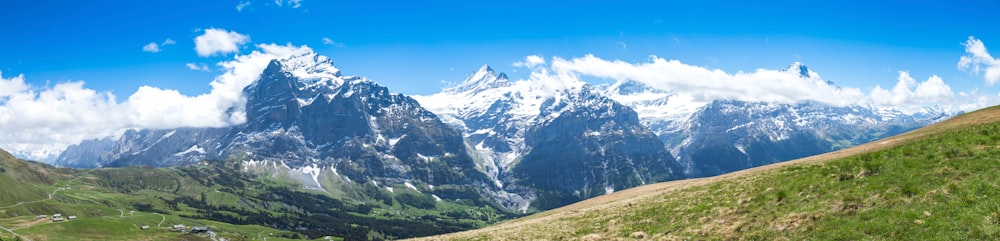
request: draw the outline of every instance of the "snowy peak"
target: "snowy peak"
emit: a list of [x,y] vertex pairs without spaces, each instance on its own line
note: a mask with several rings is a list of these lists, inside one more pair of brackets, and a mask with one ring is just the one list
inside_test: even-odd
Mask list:
[[485,90],[509,86],[512,85],[505,73],[496,73],[489,65],[483,65],[480,69],[472,73],[462,82],[456,86],[445,90],[445,92],[453,93],[470,92],[477,92]]
[[806,79],[813,81],[817,83],[824,83],[830,86],[837,86],[834,82],[828,80],[824,80],[820,77],[818,73],[808,68],[807,66],[800,62],[796,61],[790,65],[784,72],[796,75],[801,78]]
[[667,93],[667,91],[661,90],[650,86],[642,82],[633,80],[626,80],[617,82],[606,89],[612,90],[618,95],[628,95],[646,93]]
[[793,63],[786,69],[786,72],[798,74],[799,77],[805,78],[809,78],[813,77],[811,70],[806,66],[800,62],[797,61]]
[[297,53],[286,59],[280,60],[285,68],[284,70],[292,73],[302,79],[311,79],[325,77],[337,77],[341,75],[339,69],[334,66],[331,59],[326,56],[320,55],[311,51],[304,51],[300,53]]
[[292,80],[297,89],[312,89],[319,88],[334,89],[340,86],[344,83],[344,78],[341,74],[340,70],[333,65],[331,59],[327,57],[311,51],[302,51],[292,55],[288,58],[284,59],[275,59],[270,62],[263,72],[258,82],[273,80]]

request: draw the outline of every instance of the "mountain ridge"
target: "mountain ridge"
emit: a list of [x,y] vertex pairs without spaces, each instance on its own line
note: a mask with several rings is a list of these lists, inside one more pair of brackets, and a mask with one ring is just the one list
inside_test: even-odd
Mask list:
[[[996,177],[996,172],[982,171],[969,174],[970,168],[998,168],[990,164],[975,164],[984,159],[974,159],[977,153],[993,156],[1000,155],[998,151],[977,149],[984,143],[995,143],[997,138],[990,138],[1000,131],[1000,105],[960,115],[913,131],[849,148],[804,158],[747,169],[717,176],[672,181],[642,186],[617,192],[481,229],[421,238],[411,240],[486,240],[500,238],[514,240],[560,239],[602,240],[607,239],[663,239],[667,240],[760,238],[777,239],[841,238],[848,239],[915,239],[949,237],[984,239],[1000,233],[994,225],[1000,216],[996,209],[982,208],[997,203],[995,183],[981,182]],[[927,175],[926,180],[896,179],[899,175]],[[976,206],[954,208],[939,203],[970,203]],[[965,201],[971,193],[987,199],[979,201]],[[935,141],[957,141],[961,146],[942,145]],[[912,152],[924,152],[936,161],[928,164],[923,153]],[[960,182],[950,178],[955,175],[965,175]],[[967,219],[957,220],[947,215],[961,215]],[[815,189],[833,185],[837,190]],[[798,183],[788,181],[795,178],[805,179]],[[980,186],[969,191],[961,187]],[[997,158],[985,157],[994,164]],[[938,149],[947,149],[949,154],[944,154]],[[953,180],[951,184],[940,179]],[[889,179],[889,186],[882,184]]]

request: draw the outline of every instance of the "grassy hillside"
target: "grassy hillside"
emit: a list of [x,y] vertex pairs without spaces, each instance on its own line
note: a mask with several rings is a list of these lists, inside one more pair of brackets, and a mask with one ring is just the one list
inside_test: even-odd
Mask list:
[[45,168],[46,164],[22,161],[15,158],[7,152],[0,150],[0,187],[2,187],[2,191],[0,191],[0,207],[13,205],[23,200],[32,200],[47,197],[45,188],[40,188],[54,184],[52,181],[41,169],[55,170],[55,168]]
[[[0,152],[0,225],[0,241],[18,237],[33,240],[200,240],[208,236],[181,235],[168,229],[173,224],[210,227],[218,236],[238,240],[324,239],[328,236],[352,240],[423,236],[477,228],[505,219],[513,215],[474,201],[438,201],[428,194],[400,186],[391,191],[368,184],[351,186],[356,198],[347,198],[318,190],[305,190],[298,182],[276,175],[258,175],[242,171],[239,160],[208,161],[192,166],[172,168],[131,167],[82,170],[60,169],[38,163],[22,161]],[[54,223],[47,219],[35,220],[36,215],[58,214],[79,216],[73,221]],[[141,230],[140,226],[150,226],[150,230]]]
[[996,240],[1000,235],[1000,121],[1000,108],[994,107],[964,115],[915,131],[845,150],[715,177],[677,181],[644,186],[599,197],[557,209],[482,229],[426,238],[430,240],[618,240],[734,240],[739,239],[766,240]]

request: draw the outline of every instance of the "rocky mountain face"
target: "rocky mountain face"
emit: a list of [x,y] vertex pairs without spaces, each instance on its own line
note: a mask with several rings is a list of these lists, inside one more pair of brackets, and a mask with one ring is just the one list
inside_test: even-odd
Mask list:
[[395,184],[434,194],[435,198],[455,199],[464,198],[481,198],[480,191],[489,192],[493,184],[486,175],[476,169],[475,163],[466,150],[462,135],[444,123],[409,97],[389,92],[387,88],[363,78],[341,75],[328,58],[310,52],[297,55],[289,59],[271,61],[257,81],[244,89],[247,123],[225,128],[191,128],[129,131],[116,140],[89,141],[69,148],[58,158],[57,165],[85,167],[148,165],[153,166],[170,166],[187,165],[208,159],[223,159],[235,155],[242,155],[246,166],[268,167],[271,172],[281,170],[295,174],[307,187],[325,190],[326,180],[335,179],[359,185],[372,185],[390,190]]
[[484,66],[460,84],[434,95],[417,97],[421,103],[461,130],[477,156],[480,164],[497,185],[522,198],[504,205],[522,210],[530,208],[549,209],[591,197],[643,184],[682,178],[680,166],[651,131],[639,121],[638,115],[630,108],[605,97],[590,85],[574,80],[528,80],[512,82],[502,73],[496,73],[488,66]]
[[[924,126],[951,116],[943,111],[930,107],[915,113],[905,113],[889,108],[879,108],[871,106],[834,106],[813,102],[789,104],[727,100],[700,102],[668,90],[657,89],[638,81],[629,80],[602,86],[602,93],[637,110],[642,123],[652,129],[684,167],[685,174],[691,177],[708,176],[819,154],[868,142]],[[796,62],[785,71],[797,75],[805,81],[822,81],[815,72]]]
[[388,89],[366,79],[342,75],[327,58],[313,53],[305,53],[289,59],[272,61],[257,81],[244,88],[246,123],[224,128],[191,128],[129,131],[116,140],[93,140],[70,148],[59,157],[58,165],[81,167],[104,167],[140,165],[159,166],[189,165],[202,160],[242,156],[248,171],[281,172],[303,182],[309,188],[330,191],[332,183],[349,186],[371,185],[391,191],[396,185],[431,194],[438,199],[486,199],[512,210],[543,210],[638,185],[682,178],[680,166],[652,131],[640,123],[638,116],[632,109],[600,95],[597,89],[578,81],[536,81],[512,82],[485,66],[466,81],[436,97],[461,106],[431,106],[453,111],[437,115],[425,109],[414,99],[403,95],[390,93]]
[[[393,192],[393,188],[408,188],[440,200],[488,200],[510,210],[545,210],[634,186],[690,177],[709,176],[836,150],[907,131],[951,116],[932,107],[913,113],[869,106],[834,106],[811,102],[790,104],[721,100],[700,102],[671,90],[657,89],[639,81],[621,81],[610,85],[592,86],[571,77],[543,74],[515,82],[485,65],[461,83],[434,95],[410,97],[392,93],[386,88],[364,78],[342,75],[327,58],[308,51],[287,59],[271,61],[258,80],[244,89],[246,118],[245,124],[222,128],[190,128],[128,131],[119,138],[87,141],[65,150],[55,164],[74,167],[103,167],[141,165],[158,166],[188,165],[205,159],[225,159],[239,156],[245,171],[289,176],[304,183],[306,187],[336,193],[352,188],[375,188]],[[785,70],[807,81],[825,81],[803,65],[797,63]]]

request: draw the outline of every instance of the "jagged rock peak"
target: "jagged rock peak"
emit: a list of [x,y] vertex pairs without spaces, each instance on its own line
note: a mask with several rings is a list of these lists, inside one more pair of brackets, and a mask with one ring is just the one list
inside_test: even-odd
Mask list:
[[292,54],[288,58],[271,60],[261,75],[262,79],[276,77],[281,74],[284,77],[292,77],[299,83],[300,87],[308,88],[324,86],[330,88],[334,88],[343,84],[345,77],[341,75],[340,70],[333,65],[332,61],[329,57],[318,54],[308,49],[304,49]]
[[485,64],[476,71],[472,73],[462,82],[456,86],[446,89],[445,92],[456,93],[472,91],[473,92],[477,92],[483,90],[501,87],[510,86],[511,83],[505,73],[497,73],[488,65]]
[[799,77],[806,78],[819,78],[818,74],[810,70],[807,66],[802,63],[798,61],[791,63],[787,69],[786,68],[786,72],[798,74]]

